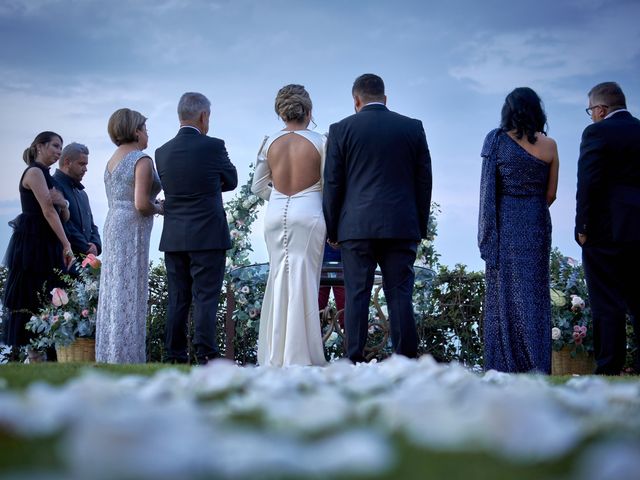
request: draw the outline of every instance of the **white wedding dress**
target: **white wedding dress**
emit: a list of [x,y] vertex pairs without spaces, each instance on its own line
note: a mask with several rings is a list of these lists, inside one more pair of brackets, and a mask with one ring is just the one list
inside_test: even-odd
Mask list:
[[321,155],[321,172],[324,165],[325,136],[308,130],[281,131],[265,139],[258,155],[252,188],[252,192],[268,201],[265,220],[265,239],[269,256],[270,269],[260,317],[258,349],[258,364],[265,366],[312,365],[326,365],[323,348],[318,303],[319,286],[326,229],[322,208],[322,180],[290,197],[273,189],[271,173],[267,160],[269,148],[274,141],[285,135],[300,135],[312,143]]

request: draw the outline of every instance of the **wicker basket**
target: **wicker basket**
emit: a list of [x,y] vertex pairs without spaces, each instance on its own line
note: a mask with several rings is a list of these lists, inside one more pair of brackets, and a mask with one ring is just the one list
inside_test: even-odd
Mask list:
[[95,362],[95,339],[83,338],[77,338],[74,342],[67,346],[62,346],[56,345],[57,360],[59,363],[82,362]]
[[559,351],[552,350],[552,375],[590,374],[593,374],[596,366],[594,359],[593,354],[584,352],[577,353],[575,357],[571,357],[572,350],[565,346]]

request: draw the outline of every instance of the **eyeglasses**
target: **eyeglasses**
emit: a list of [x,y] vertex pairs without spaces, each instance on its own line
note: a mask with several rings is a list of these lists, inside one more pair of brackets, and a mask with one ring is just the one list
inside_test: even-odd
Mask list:
[[608,105],[600,104],[592,106],[591,106],[585,109],[586,112],[589,117],[591,118],[593,109],[597,108],[598,107],[608,108]]

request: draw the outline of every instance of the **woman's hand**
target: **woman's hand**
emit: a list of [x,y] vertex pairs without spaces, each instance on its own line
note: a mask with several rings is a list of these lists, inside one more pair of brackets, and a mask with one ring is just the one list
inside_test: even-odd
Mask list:
[[63,246],[63,262],[64,266],[67,271],[75,261],[75,257],[71,248],[71,244],[68,244]]
[[156,200],[155,205],[156,211],[156,215],[164,215],[164,200]]

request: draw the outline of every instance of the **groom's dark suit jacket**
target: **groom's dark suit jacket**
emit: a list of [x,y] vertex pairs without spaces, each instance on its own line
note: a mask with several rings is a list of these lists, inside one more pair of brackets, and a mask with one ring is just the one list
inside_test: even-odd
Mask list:
[[165,196],[165,207],[164,224],[159,249],[165,252],[181,252],[220,249],[227,249],[231,247],[228,226],[224,210],[221,192],[235,189],[237,185],[237,171],[230,161],[223,140],[206,136],[189,127],[182,127],[176,137],[157,149],[155,155],[157,170],[160,177]]
[[364,107],[357,113],[331,126],[329,131],[324,176],[323,208],[327,227],[327,235],[330,240],[337,241],[364,239],[403,239],[419,241],[422,237],[426,239],[432,186],[431,161],[424,130],[421,122],[390,111],[382,104],[372,104]]
[[640,121],[628,112],[619,112],[601,121],[588,126],[583,132],[578,167],[577,204],[575,233],[587,234],[587,243],[591,245],[614,242],[619,243],[636,242],[640,241]]

